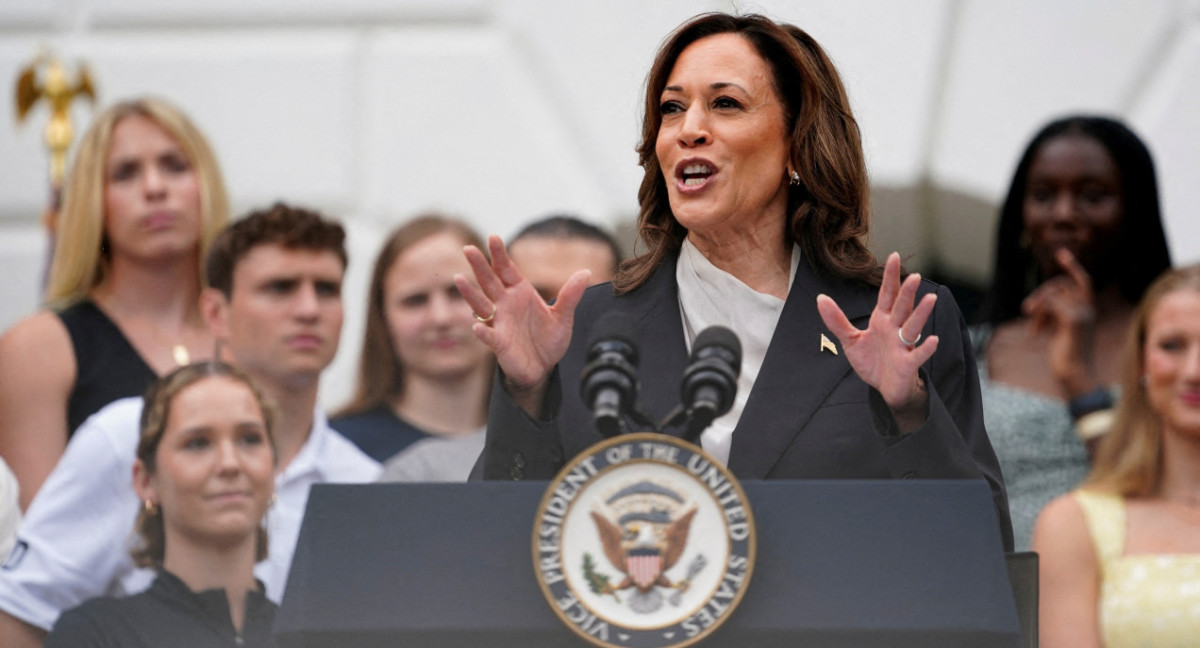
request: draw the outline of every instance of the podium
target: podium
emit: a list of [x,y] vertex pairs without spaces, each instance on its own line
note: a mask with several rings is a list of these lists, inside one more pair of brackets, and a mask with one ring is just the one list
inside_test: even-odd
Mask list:
[[[990,493],[982,481],[900,480],[892,481],[743,481],[757,524],[757,562],[744,599],[724,625],[698,645],[708,647],[792,645],[808,647],[1017,647],[1020,642],[1018,619]],[[543,597],[533,572],[531,540],[534,514],[546,482],[459,484],[314,485],[275,629],[279,645],[287,647],[395,646],[453,648],[518,646],[523,648],[591,646],[562,625]]]

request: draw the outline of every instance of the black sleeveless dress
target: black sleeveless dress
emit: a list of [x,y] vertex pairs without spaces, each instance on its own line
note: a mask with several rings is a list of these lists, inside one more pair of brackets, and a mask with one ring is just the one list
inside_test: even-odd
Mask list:
[[126,397],[143,395],[157,375],[140,356],[114,322],[91,301],[85,300],[74,304],[57,313],[69,333],[76,360],[77,376],[68,400],[68,439],[89,416],[113,401]]

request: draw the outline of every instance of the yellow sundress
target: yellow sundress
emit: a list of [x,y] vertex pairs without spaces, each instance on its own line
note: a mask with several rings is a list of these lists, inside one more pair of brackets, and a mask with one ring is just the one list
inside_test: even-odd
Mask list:
[[1124,555],[1126,524],[1125,502],[1120,496],[1077,490],[1072,495],[1082,508],[1100,564],[1101,587],[1099,609],[1101,634],[1106,648],[1152,647],[1157,648],[1195,648],[1200,645],[1200,554],[1146,554]]

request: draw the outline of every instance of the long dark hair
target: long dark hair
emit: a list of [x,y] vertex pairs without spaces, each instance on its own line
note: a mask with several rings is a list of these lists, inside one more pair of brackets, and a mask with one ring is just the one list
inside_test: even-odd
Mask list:
[[1042,128],[1028,145],[1019,161],[1000,215],[997,232],[992,287],[981,308],[979,321],[995,324],[1020,316],[1022,301],[1044,280],[1033,254],[1022,241],[1024,234],[1024,205],[1030,167],[1037,152],[1050,140],[1063,135],[1082,135],[1095,140],[1107,150],[1119,170],[1123,210],[1118,232],[1123,252],[1122,267],[1114,278],[1123,297],[1132,304],[1136,304],[1152,281],[1172,265],[1161,219],[1156,176],[1150,152],[1140,138],[1121,122],[1102,116],[1074,115],[1055,120]]
[[647,251],[622,264],[613,285],[621,293],[638,288],[664,259],[678,250],[688,232],[674,217],[669,204],[664,177],[655,150],[661,119],[660,96],[679,56],[689,44],[715,34],[736,33],[747,39],[773,71],[774,88],[781,101],[790,136],[789,164],[800,176],[800,184],[790,186],[787,209],[789,238],[799,244],[805,257],[819,273],[878,285],[881,275],[878,262],[865,244],[869,228],[869,201],[867,175],[860,134],[844,88],[835,67],[818,43],[801,29],[755,14],[740,16],[712,12],[695,17],[678,28],[661,45],[647,78],[641,139],[637,149],[640,164],[645,170],[639,193],[638,234]]

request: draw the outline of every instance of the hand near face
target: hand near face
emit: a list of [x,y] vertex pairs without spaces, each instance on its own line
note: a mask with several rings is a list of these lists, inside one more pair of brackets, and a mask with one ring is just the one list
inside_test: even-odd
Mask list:
[[506,377],[506,385],[515,400],[533,416],[538,416],[547,380],[554,367],[565,354],[570,342],[576,306],[589,282],[590,272],[583,269],[573,274],[560,291],[554,304],[547,304],[532,285],[517,270],[499,237],[492,234],[488,240],[491,262],[475,246],[467,246],[464,251],[478,285],[461,275],[455,275],[455,283],[480,320],[473,328],[477,337],[492,349]]
[[[909,433],[924,424],[928,394],[917,370],[936,352],[939,339],[935,336],[917,340],[936,302],[936,294],[927,294],[918,302],[914,302],[921,276],[912,273],[901,283],[899,255],[893,252],[887,259],[876,305],[865,330],[859,330],[848,320],[841,309],[829,296],[817,296],[817,306],[824,323],[839,340],[851,366],[862,380],[878,391],[889,407],[902,433]],[[900,338],[919,342],[914,345],[905,344]]]
[[1031,331],[1034,336],[1048,334],[1050,338],[1048,358],[1052,374],[1062,383],[1070,395],[1077,395],[1094,388],[1096,383],[1091,355],[1092,337],[1096,316],[1091,278],[1072,253],[1066,247],[1055,251],[1055,260],[1065,272],[1042,283],[1022,302],[1022,311],[1030,320]]

